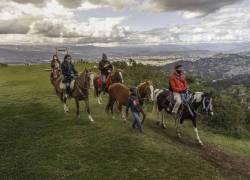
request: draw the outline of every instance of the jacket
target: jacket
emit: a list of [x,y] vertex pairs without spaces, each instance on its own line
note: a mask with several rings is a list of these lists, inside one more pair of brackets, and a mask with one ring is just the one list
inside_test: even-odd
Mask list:
[[108,61],[101,60],[99,63],[99,70],[100,70],[102,75],[108,76],[109,73],[112,72],[113,68],[112,64]]
[[67,63],[69,62],[64,61],[61,66],[62,73],[64,76],[64,80],[69,81],[71,81],[74,77],[74,76],[78,74],[78,73],[75,68],[73,64],[71,63]]
[[176,92],[180,93],[187,90],[187,84],[184,73],[181,73],[179,76],[176,72],[172,74],[170,78],[169,85],[170,83],[170,89],[174,92]]

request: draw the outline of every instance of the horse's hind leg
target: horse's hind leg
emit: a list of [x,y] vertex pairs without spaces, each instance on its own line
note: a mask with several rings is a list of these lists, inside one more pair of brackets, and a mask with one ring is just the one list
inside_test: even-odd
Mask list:
[[178,120],[177,125],[177,127],[176,132],[178,137],[181,138],[181,131],[183,124],[184,120],[182,117],[178,118],[177,122]]
[[91,115],[90,110],[89,103],[89,99],[87,99],[85,100],[86,110],[88,114],[88,117],[91,122],[94,122],[94,120]]
[[165,114],[165,110],[162,110],[161,113],[161,124],[164,129],[166,129],[167,125],[166,124]]
[[76,99],[75,98],[76,106],[76,110],[77,118],[80,119],[79,105],[79,101]]
[[127,121],[124,109],[123,109],[121,104],[119,104],[118,108],[121,113],[122,117],[122,118],[124,121],[125,123]]
[[203,145],[203,143],[200,138],[199,135],[196,123],[196,119],[194,118],[192,118],[192,121],[194,129],[196,136],[196,138],[199,144],[202,145]]

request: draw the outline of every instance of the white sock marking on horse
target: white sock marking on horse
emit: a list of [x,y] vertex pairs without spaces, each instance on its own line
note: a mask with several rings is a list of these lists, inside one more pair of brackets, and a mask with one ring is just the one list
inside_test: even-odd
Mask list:
[[98,97],[97,100],[99,105],[101,105],[102,104],[100,100],[100,97]]
[[88,119],[89,118],[91,122],[94,122],[94,120],[91,115],[88,115]]
[[203,144],[199,136],[198,129],[196,128],[194,128],[195,134],[196,132],[196,137],[199,143],[199,144],[203,145]]
[[64,111],[65,113],[69,111],[69,109],[65,103],[64,105]]
[[127,121],[124,110],[122,108],[122,119],[125,121]]

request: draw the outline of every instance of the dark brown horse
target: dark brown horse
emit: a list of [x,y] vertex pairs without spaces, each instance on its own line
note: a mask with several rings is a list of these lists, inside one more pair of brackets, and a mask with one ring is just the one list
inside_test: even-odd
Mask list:
[[[109,100],[106,106],[106,112],[109,112],[109,110],[112,114],[113,116],[113,107],[115,103],[116,102],[118,106],[118,110],[122,113],[122,117],[125,121],[126,119],[125,114],[122,109],[122,106],[127,106],[128,100],[130,93],[129,88],[124,85],[120,83],[115,83],[111,85],[109,89]],[[142,105],[145,100],[149,101],[153,101],[153,85],[151,81],[145,81],[137,86],[138,95],[140,100],[140,102]]]
[[[201,105],[202,109],[202,112],[206,113],[212,116],[213,114],[213,110],[212,99],[211,94],[202,92],[196,92],[194,93],[189,95],[188,101],[182,104],[179,110],[178,116],[177,133],[178,137],[181,137],[181,129],[183,125],[185,119],[191,119],[192,121],[197,140],[199,144],[203,145],[203,143],[200,138],[198,132],[196,119],[197,117],[197,110]],[[157,108],[158,123],[162,125],[163,128],[166,128],[166,122],[164,116],[165,112],[171,114],[173,107],[174,104],[171,102],[173,98],[170,96],[172,96],[172,92],[166,89],[164,90],[155,90],[155,97]],[[161,115],[161,120],[160,117],[160,113]]]
[[[109,82],[109,86],[114,83],[124,83],[122,72],[122,70],[118,69],[116,70],[111,74],[107,77],[107,82]],[[104,91],[104,92],[108,93],[108,88],[110,87],[106,87],[105,90],[99,88],[99,82],[98,84],[99,78],[99,76],[98,76],[94,78],[93,82],[95,94],[97,98],[99,104],[103,104],[102,103],[101,93]]]
[[85,69],[75,80],[74,86],[70,97],[66,97],[64,94],[64,92],[61,88],[62,78],[62,74],[56,81],[55,79],[53,84],[58,96],[59,96],[61,100],[64,105],[64,111],[67,112],[69,111],[67,104],[67,100],[71,98],[74,98],[76,103],[77,111],[76,113],[78,118],[80,118],[79,107],[79,101],[85,101],[86,109],[89,118],[92,123],[94,121],[91,115],[90,111],[88,94],[88,90],[90,87],[90,73],[92,72],[86,69]]

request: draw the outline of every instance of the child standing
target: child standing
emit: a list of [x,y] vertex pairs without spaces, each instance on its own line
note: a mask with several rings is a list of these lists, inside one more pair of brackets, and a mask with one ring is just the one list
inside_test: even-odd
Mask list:
[[[130,88],[130,95],[128,100],[128,104],[126,110],[126,114],[128,118],[128,112],[129,108],[131,109],[132,117],[133,117],[133,121],[132,128],[138,128],[141,133],[143,133],[143,129],[142,124],[144,121],[146,116],[140,104],[139,99],[137,95],[137,93],[136,88]],[[142,122],[140,118],[140,113],[142,113],[143,117],[143,118]]]

